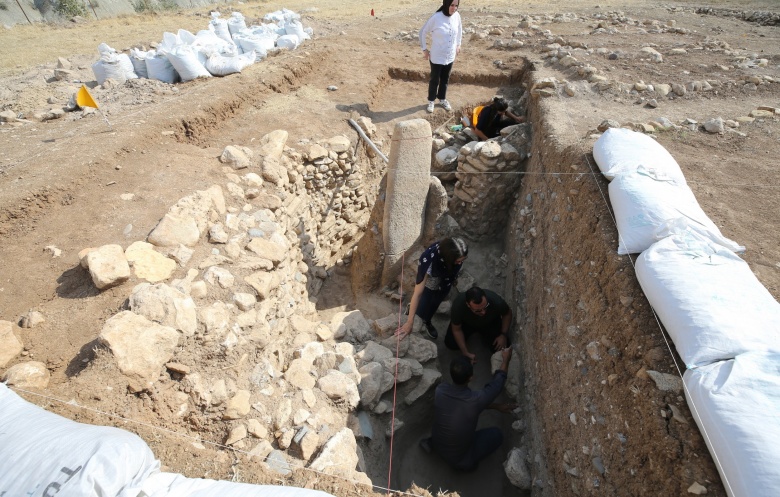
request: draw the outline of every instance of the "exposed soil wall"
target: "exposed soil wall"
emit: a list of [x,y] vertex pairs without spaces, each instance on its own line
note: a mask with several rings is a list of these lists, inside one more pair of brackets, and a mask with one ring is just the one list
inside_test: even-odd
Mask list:
[[725,495],[713,462],[691,417],[681,392],[660,392],[644,371],[648,370],[678,374],[662,333],[636,280],[631,259],[616,254],[617,234],[607,203],[606,186],[589,154],[592,145],[567,132],[566,116],[553,114],[547,100],[537,98],[529,104],[529,119],[533,124],[533,151],[517,202],[512,206],[506,237],[506,252],[512,257],[505,292],[517,305],[519,347],[524,367],[527,409],[535,490],[540,495],[684,495],[694,480],[707,487],[709,495]]

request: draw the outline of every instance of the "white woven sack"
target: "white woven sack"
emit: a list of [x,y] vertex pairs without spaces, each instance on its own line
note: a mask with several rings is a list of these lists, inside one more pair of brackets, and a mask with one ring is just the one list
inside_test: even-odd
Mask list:
[[617,174],[634,171],[640,166],[644,166],[648,169],[653,170],[657,176],[666,176],[679,182],[685,182],[684,176],[678,164],[665,148],[650,137],[641,133],[622,128],[608,128],[594,144],[593,154],[600,170],[607,179],[612,180]]
[[210,77],[211,75],[206,69],[200,59],[198,50],[188,45],[179,45],[169,52],[166,56],[178,73],[182,81],[188,81],[203,77]]
[[751,353],[738,355],[735,359],[687,371],[684,375],[685,393],[694,418],[702,433],[719,471],[727,494],[732,497],[780,497],[780,389],[780,354]]
[[660,177],[641,165],[636,171],[618,175],[608,186],[609,196],[614,212],[619,235],[618,254],[640,253],[657,241],[655,231],[666,223],[677,218],[684,218],[690,223],[696,223],[716,241],[738,252],[740,248],[736,243],[725,238],[717,227],[702,210],[687,184],[664,177]]
[[231,36],[244,30],[248,28],[247,27],[244,16],[238,12],[233,12],[230,18],[227,22],[228,29]]
[[289,9],[283,8],[282,10],[269,13],[264,16],[263,20],[267,22],[274,22],[274,23],[287,21],[285,20],[299,19],[300,15]]
[[137,79],[138,75],[135,73],[134,66],[128,55],[123,53],[115,54],[120,66],[124,69],[125,75],[125,80],[133,79]]
[[[111,79],[121,84],[127,80],[127,68],[120,58],[121,54],[111,53],[105,53],[100,60],[93,64],[92,68],[98,84],[102,85],[107,79]],[[128,59],[128,63],[132,66],[132,62]]]
[[233,43],[229,28],[226,20],[217,18],[210,20],[210,26],[213,27],[215,34],[220,38],[230,43]]
[[146,480],[138,497],[333,497],[332,495],[321,491],[285,486],[258,485],[206,479],[187,478],[180,474],[170,473],[157,473]]
[[137,74],[139,78],[149,78],[148,74],[146,64],[147,59],[154,56],[156,52],[154,50],[148,51],[143,51],[134,48],[130,50],[130,59],[133,65],[135,73]]
[[739,354],[751,351],[780,352],[780,305],[757,279],[746,262],[729,249],[715,243],[704,234],[696,233],[696,226],[689,226],[686,231],[675,233],[657,242],[639,256],[636,262],[636,275],[645,294],[674,342],[679,355],[689,368],[705,365],[715,361],[732,359]]
[[228,42],[217,36],[214,31],[206,30],[200,30],[191,45],[201,51],[207,53],[212,53],[235,52],[236,46],[232,41]]
[[196,35],[195,35],[187,30],[183,29],[179,29],[177,32],[177,36],[181,44],[192,45],[196,39]]
[[153,79],[167,83],[172,84],[179,80],[179,76],[171,63],[165,55],[159,54],[155,56],[147,58],[146,62],[148,75],[149,79]]
[[101,85],[107,78],[106,71],[103,65],[101,60],[94,62],[91,67],[95,76],[98,85]]
[[298,20],[289,20],[285,25],[285,30],[286,34],[292,35],[296,35],[301,43],[305,40],[310,39],[310,36],[306,32],[303,27],[302,23]]
[[279,37],[276,41],[276,47],[283,49],[288,49],[293,50],[297,48],[300,42],[299,38],[295,35],[291,35],[287,34]]
[[206,63],[206,68],[212,75],[219,76],[224,76],[239,72],[249,65],[255,63],[255,55],[252,50],[244,54],[233,56],[225,56],[218,54],[214,54],[209,57]]
[[24,400],[4,384],[0,384],[0,467],[0,495],[15,496],[100,497],[136,497],[143,481],[151,474],[159,471],[159,464],[147,444],[135,434],[116,428],[82,424],[46,411]]
[[267,51],[275,47],[274,41],[265,36],[257,36],[251,35],[239,34],[234,37],[236,42],[244,53],[254,52],[256,57],[255,60],[257,61],[261,60],[267,56]]

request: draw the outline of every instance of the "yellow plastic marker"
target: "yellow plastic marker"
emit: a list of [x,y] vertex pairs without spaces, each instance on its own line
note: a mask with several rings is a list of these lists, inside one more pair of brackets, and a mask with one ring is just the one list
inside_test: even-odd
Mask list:
[[88,91],[85,85],[82,85],[78,92],[76,96],[76,102],[79,107],[91,107],[97,109],[99,108],[97,104],[91,95]]
[[98,105],[93,98],[85,85],[83,85],[78,91],[76,95],[76,103],[80,108],[87,107],[91,107],[97,109],[110,128],[111,124],[106,117],[100,110]]

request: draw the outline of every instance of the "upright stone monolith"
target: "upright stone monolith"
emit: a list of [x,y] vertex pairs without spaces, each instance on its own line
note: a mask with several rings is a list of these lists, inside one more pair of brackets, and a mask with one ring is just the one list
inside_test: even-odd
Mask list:
[[386,285],[396,278],[400,272],[402,255],[419,239],[424,224],[426,199],[428,195],[432,144],[432,134],[430,124],[425,119],[414,119],[396,124],[392,140],[388,173],[384,215],[383,219],[384,265],[381,284]]

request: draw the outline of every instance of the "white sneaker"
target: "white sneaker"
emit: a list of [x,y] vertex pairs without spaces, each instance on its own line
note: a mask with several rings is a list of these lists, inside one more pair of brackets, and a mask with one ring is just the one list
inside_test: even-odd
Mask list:
[[443,108],[448,112],[452,110],[452,107],[450,103],[445,99],[444,100],[440,100],[440,103]]
[[431,101],[429,101],[427,107],[427,112],[429,113],[433,113],[434,111],[435,102]]

